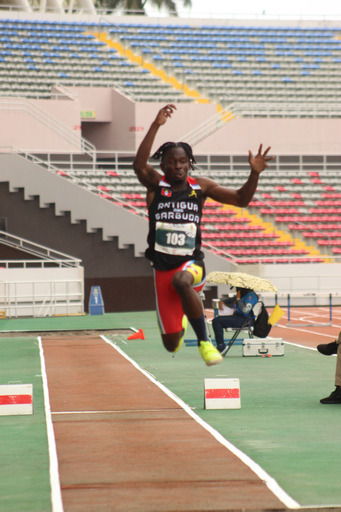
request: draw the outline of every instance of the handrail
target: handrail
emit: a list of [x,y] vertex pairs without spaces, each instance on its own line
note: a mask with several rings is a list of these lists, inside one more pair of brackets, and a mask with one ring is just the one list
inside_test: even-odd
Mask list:
[[[67,95],[61,92],[53,91],[35,91],[25,91],[25,98],[30,99],[34,98],[35,99],[65,99],[68,95],[71,100],[71,94]],[[4,98],[10,98],[15,97],[23,100],[23,91],[15,91],[9,90],[0,95]],[[0,11],[1,13],[1,8]]]
[[[28,100],[19,99],[9,102],[7,98],[0,97],[0,109],[5,110],[22,110],[26,112],[41,122],[46,126],[50,127],[60,135],[70,142],[70,141],[78,145],[81,139],[71,130],[41,109],[34,104]],[[85,142],[84,147],[88,145],[89,149],[95,149],[94,146],[89,143]]]
[[316,117],[317,115],[325,117],[341,117],[341,108],[340,103],[332,102],[326,102],[322,101],[318,102],[300,102],[290,101],[281,102],[261,101],[257,101],[234,101],[233,106],[235,111],[239,117],[252,117],[256,116],[267,117],[288,117],[288,114],[295,115],[295,117]]
[[[37,159],[38,163],[55,171],[65,170],[70,171],[76,176],[81,173],[95,174],[100,171],[106,169],[118,172],[121,176],[128,175],[135,176],[132,166],[133,159],[136,153],[135,151],[119,150],[99,150],[94,153],[96,163],[94,167],[84,157],[81,153],[71,153],[59,154],[52,150],[48,152],[44,149],[35,149],[34,153],[9,146],[0,147],[0,153],[13,153],[25,155],[30,155],[31,159]],[[282,155],[274,155],[266,174],[276,171],[276,176],[280,176],[280,172],[295,176],[299,173],[311,170],[311,166],[320,166],[319,173],[332,174],[341,169],[341,156],[324,154],[320,155],[298,154],[292,155],[284,155],[286,161],[282,161]],[[241,178],[248,172],[247,155],[215,154],[205,154],[206,161],[201,160],[200,164],[196,164],[193,173],[198,175],[223,174],[227,177],[231,175],[236,177],[236,167]],[[293,156],[295,160],[287,160]],[[132,159],[130,164],[126,158]],[[213,164],[215,169],[209,170]],[[304,160],[309,157],[309,161]],[[246,167],[241,169],[241,165]],[[292,169],[293,165],[297,168]]]
[[23,150],[18,149],[16,152],[18,156],[19,156],[35,163],[40,166],[44,167],[53,172],[58,173],[60,169],[53,164],[51,162],[45,161],[42,159],[33,154],[27,152]]
[[[220,23],[224,20],[265,20],[269,21],[278,20],[292,21],[293,22],[309,20],[310,21],[333,21],[341,19],[340,13],[335,10],[335,12],[326,14],[317,13],[296,13],[290,12],[285,13],[269,11],[268,13],[263,11],[246,13],[226,10],[217,12],[213,9],[208,9],[207,6],[201,10],[192,12],[191,8],[180,8],[177,12],[157,11],[147,17],[154,19],[168,19],[174,20],[174,15],[177,15],[176,21],[183,19],[218,19]],[[43,11],[40,4],[29,3],[29,10],[24,8],[22,3],[20,5],[5,3],[0,5],[0,11],[5,10],[15,14],[25,11],[29,14],[34,12],[55,14],[59,18],[61,14],[65,15],[69,14],[73,17],[86,14],[91,15],[95,18],[99,16],[107,18],[113,16],[122,18],[127,17],[131,18],[134,16],[147,18],[140,10],[131,9],[125,13],[119,8],[114,9],[106,8],[97,8],[95,14],[91,14],[92,10],[86,11],[84,6],[78,6],[73,3],[68,2],[61,11],[59,5],[48,3],[47,2]],[[72,6],[72,12],[69,11]]]
[[62,84],[58,83],[53,86],[54,87],[52,88],[57,90],[57,92],[54,91],[50,93],[54,98],[54,95],[57,99],[66,98],[71,100],[75,100],[77,97],[75,94],[71,93],[71,92],[67,87]]
[[75,260],[72,259],[68,260],[60,259],[46,260],[48,259],[41,260],[39,259],[35,260],[29,259],[31,260],[0,260],[0,270],[6,268],[6,269],[17,268],[37,268],[35,267],[44,268],[46,267],[51,268],[51,264],[60,268],[69,267],[74,268],[78,266],[74,264]]
[[4,231],[0,231],[0,244],[15,248],[36,256],[44,257],[46,261],[54,262],[59,261],[65,262],[65,266],[69,266],[73,267],[81,265],[81,260],[73,257],[69,255],[44,246],[28,240],[22,237],[17,236]]
[[235,117],[235,109],[233,103],[224,108],[224,111],[215,113],[210,117],[198,126],[183,135],[180,139],[185,141],[193,146],[197,144],[204,139],[218,130],[228,121]]
[[55,131],[59,135],[63,137],[69,143],[73,143],[76,147],[80,147],[80,151],[88,155],[93,163],[95,162],[95,156],[96,150],[95,146],[81,136],[77,136],[74,132],[56,119],[49,115],[35,104],[28,100],[19,100],[9,101],[5,98],[0,98],[0,109],[5,110],[20,110],[27,113],[49,128]]

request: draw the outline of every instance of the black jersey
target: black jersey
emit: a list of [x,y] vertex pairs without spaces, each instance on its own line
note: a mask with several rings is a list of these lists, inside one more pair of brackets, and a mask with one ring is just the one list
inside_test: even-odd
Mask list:
[[200,227],[202,212],[203,200],[201,187],[195,179],[188,177],[186,189],[175,192],[165,180],[160,181],[149,209],[149,222],[148,247],[146,251],[146,257],[150,259],[155,269],[162,270],[169,270],[176,267],[189,260],[202,260],[204,256],[201,250],[201,232]]

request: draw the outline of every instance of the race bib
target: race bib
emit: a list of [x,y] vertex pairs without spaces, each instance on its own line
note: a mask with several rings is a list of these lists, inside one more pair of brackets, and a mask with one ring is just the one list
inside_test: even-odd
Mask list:
[[162,222],[156,222],[155,241],[155,250],[163,253],[183,256],[188,255],[192,255],[195,248],[195,244],[197,229],[196,223],[177,224],[173,224]]

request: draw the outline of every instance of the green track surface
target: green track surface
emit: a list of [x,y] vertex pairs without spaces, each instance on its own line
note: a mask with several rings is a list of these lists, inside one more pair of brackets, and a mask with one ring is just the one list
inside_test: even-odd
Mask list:
[[[146,339],[117,343],[125,352],[195,410],[197,414],[267,471],[290,496],[304,506],[341,505],[341,487],[337,479],[341,457],[341,446],[339,439],[341,416],[341,405],[320,405],[319,399],[329,394],[334,388],[335,357],[323,357],[318,352],[285,344],[285,356],[268,358],[242,357],[242,348],[238,346],[232,348],[227,358],[218,366],[206,367],[199,356],[196,347],[184,347],[173,357],[162,347],[154,313],[128,315],[129,323],[144,330]],[[242,408],[238,410],[204,410],[204,377],[236,377],[240,379]],[[189,330],[187,337],[193,338],[193,333]]]
[[[163,348],[158,330],[155,312],[137,312],[88,317],[6,320],[0,322],[10,322],[8,329],[45,331],[71,329],[123,329],[131,326],[144,329],[146,340],[127,340],[112,333],[107,336],[136,361],[194,409],[197,414],[267,471],[289,495],[303,506],[328,506],[341,504],[341,488],[337,479],[341,455],[339,439],[341,406],[320,405],[319,399],[328,395],[333,387],[336,357],[324,357],[314,351],[286,344],[284,357],[260,358],[243,358],[240,345],[233,348],[222,364],[210,368],[205,366],[195,347],[184,347],[173,357]],[[50,492],[48,466],[48,454],[38,347],[36,338],[0,338],[3,362],[0,383],[15,381],[34,384],[34,415],[30,417],[2,417],[0,421],[1,429],[0,510],[6,512],[50,512]],[[239,377],[241,385],[241,410],[204,410],[204,377]],[[187,337],[194,338],[193,333],[189,330]]]
[[[58,317],[32,318],[20,318],[0,319],[0,332],[35,332],[58,331],[91,330],[105,330],[126,328],[121,320],[121,314],[109,313],[102,315],[62,316]],[[135,317],[130,314],[130,321]]]
[[0,416],[0,510],[4,512],[47,512],[51,511],[48,448],[40,362],[38,340],[34,338],[0,338],[1,364],[0,384],[14,383],[33,384],[33,415],[9,416]]

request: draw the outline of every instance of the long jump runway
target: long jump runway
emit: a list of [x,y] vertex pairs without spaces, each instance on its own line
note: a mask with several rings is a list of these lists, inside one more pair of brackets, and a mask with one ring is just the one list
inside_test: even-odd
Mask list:
[[97,335],[42,337],[53,425],[55,434],[64,512],[135,512],[258,510],[285,510],[285,506],[270,490],[262,479],[219,441],[176,402],[142,373],[114,347]]

